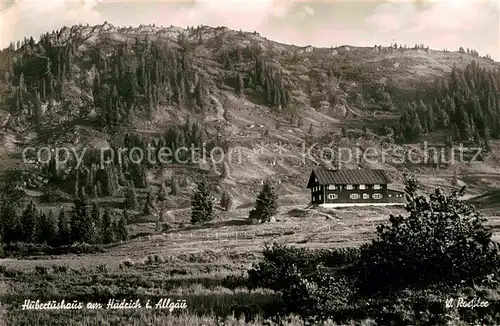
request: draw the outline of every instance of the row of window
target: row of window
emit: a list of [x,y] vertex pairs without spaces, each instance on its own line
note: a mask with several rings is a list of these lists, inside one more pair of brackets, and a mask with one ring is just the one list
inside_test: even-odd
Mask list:
[[[328,189],[331,190],[338,190],[336,189],[342,190],[342,185],[328,185]],[[370,188],[366,185],[360,184],[362,185],[358,185],[358,189],[361,190],[365,190]],[[346,185],[346,190],[353,190],[355,189],[354,185]],[[373,184],[373,189],[377,190],[381,189],[381,185],[377,184],[375,184],[374,186]],[[313,187],[313,189],[314,192],[322,190],[320,186]]]
[[[383,195],[378,193],[376,193],[372,195],[373,200],[374,199],[382,199],[383,197]],[[327,199],[334,200],[338,199],[338,195],[336,194],[329,194]],[[360,198],[360,195],[358,194],[351,194],[350,197],[350,199],[356,200]],[[362,194],[362,198],[365,200],[369,199],[371,195],[367,194]],[[320,196],[315,197],[314,195],[313,200],[317,200],[321,201],[322,199],[322,195],[318,195]],[[403,195],[401,194],[396,194],[395,197],[403,197]],[[392,197],[391,193],[387,196]]]
[[[373,200],[374,199],[381,199],[383,198],[382,194],[376,193],[372,195]],[[350,197],[350,199],[356,200],[360,198],[360,195],[358,194],[351,194]],[[369,199],[370,197],[370,195],[368,194],[363,194],[362,197],[364,199]],[[338,197],[331,198],[329,197],[331,199],[336,199],[339,197],[336,195],[334,195]]]
[[[383,198],[382,194],[376,193],[372,195],[373,200],[374,199],[381,199]],[[333,200],[338,199],[338,195],[336,194],[329,194],[328,197],[328,199]],[[356,200],[360,198],[360,195],[358,194],[351,194],[350,197],[350,199]],[[370,198],[370,195],[368,194],[363,194],[362,197],[365,200]],[[322,199],[322,195],[319,195],[319,200],[321,201]]]

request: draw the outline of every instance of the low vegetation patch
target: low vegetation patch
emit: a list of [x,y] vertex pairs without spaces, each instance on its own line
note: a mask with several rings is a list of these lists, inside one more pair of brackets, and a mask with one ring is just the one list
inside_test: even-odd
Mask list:
[[[264,258],[248,271],[247,286],[251,288],[261,287],[271,289],[281,294],[283,301],[282,314],[296,313],[308,322],[331,320],[341,323],[357,320],[371,319],[382,325],[431,325],[463,322],[498,324],[500,320],[497,311],[500,302],[497,295],[498,287],[500,259],[499,245],[491,240],[491,233],[484,225],[484,220],[473,207],[465,204],[459,199],[459,194],[446,195],[438,189],[428,197],[415,195],[415,181],[409,178],[407,188],[407,206],[408,216],[391,216],[389,225],[378,226],[375,240],[358,248],[327,250],[312,250],[277,244],[266,246],[263,252]],[[450,304],[450,299],[457,300],[468,302],[473,298],[487,302],[486,306],[469,309]]]
[[92,245],[84,243],[75,243],[71,245],[58,246],[54,247],[44,244],[37,244],[17,242],[18,243],[10,243],[4,245],[4,253],[5,257],[14,258],[18,258],[30,256],[43,255],[53,255],[76,254],[84,254],[101,253],[105,251],[102,245]]

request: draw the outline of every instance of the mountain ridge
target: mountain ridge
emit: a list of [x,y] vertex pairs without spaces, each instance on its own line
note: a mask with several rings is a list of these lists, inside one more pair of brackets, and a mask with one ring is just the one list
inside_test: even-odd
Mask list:
[[[233,174],[225,183],[245,202],[251,200],[239,183],[250,183],[253,192],[257,189],[262,178],[273,177],[293,180],[285,191],[294,200],[301,198],[307,200],[302,182],[313,161],[303,164],[298,153],[300,143],[317,141],[321,143],[356,148],[361,139],[364,147],[396,146],[391,137],[379,131],[399,117],[406,102],[426,92],[436,77],[447,77],[454,66],[462,68],[473,61],[489,69],[497,69],[500,64],[489,59],[463,53],[436,51],[420,45],[412,48],[396,47],[358,47],[347,45],[331,48],[300,47],[270,41],[256,33],[236,31],[223,27],[214,28],[206,26],[191,28],[144,26],[136,28],[118,27],[106,23],[93,26],[77,25],[42,35],[39,43],[27,38],[19,49],[2,50],[1,71],[12,86],[0,88],[3,100],[1,109],[8,118],[4,125],[22,135],[29,131],[36,131],[38,143],[72,143],[70,135],[81,136],[79,146],[89,143],[111,143],[116,136],[130,132],[144,136],[142,130],[161,135],[172,125],[181,125],[192,119],[203,126],[204,137],[210,142],[230,141],[232,146],[241,146],[250,160],[241,166],[232,166]],[[276,164],[276,154],[256,155],[253,147],[259,140],[271,143],[286,141],[292,144],[282,164]],[[390,164],[380,163],[385,169],[400,170]],[[19,88],[17,96],[11,88]],[[431,183],[442,183],[442,178]],[[108,120],[115,124],[106,126]]]

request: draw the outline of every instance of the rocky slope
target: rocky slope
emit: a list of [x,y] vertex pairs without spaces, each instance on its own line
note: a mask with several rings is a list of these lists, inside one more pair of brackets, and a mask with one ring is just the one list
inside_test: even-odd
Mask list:
[[[437,77],[448,75],[453,66],[464,67],[473,60],[489,70],[500,66],[496,62],[462,53],[437,51],[422,46],[398,47],[365,47],[343,46],[336,48],[299,47],[273,42],[256,33],[249,33],[221,28],[201,27],[188,29],[147,26],[121,28],[106,24],[95,26],[73,26],[43,35],[40,42],[27,40],[16,47],[1,52],[0,69],[7,81],[1,87],[0,126],[4,130],[2,151],[8,156],[2,162],[19,161],[19,152],[27,145],[64,144],[79,147],[87,146],[98,147],[107,146],[119,136],[129,132],[148,139],[164,134],[168,127],[194,120],[202,125],[205,141],[222,141],[240,154],[227,163],[228,177],[214,183],[214,190],[228,190],[240,205],[250,203],[264,178],[273,177],[279,182],[282,199],[295,203],[308,202],[308,195],[304,188],[310,169],[318,163],[319,147],[362,149],[372,147],[379,150],[396,148],[388,128],[408,101],[424,94]],[[500,179],[494,172],[499,160],[493,154],[478,165],[443,166],[440,170],[425,164],[395,164],[390,160],[371,162],[362,161],[358,151],[357,157],[343,163],[342,167],[374,167],[388,170],[396,182],[401,180],[403,171],[420,174],[424,186],[458,186],[457,180],[468,174],[487,173],[485,180],[470,182],[472,190],[478,193],[495,186],[494,180]],[[129,72],[135,78],[130,89],[118,90],[120,100],[112,107],[127,111],[111,124],[107,124],[109,106],[96,97],[113,74],[113,67],[121,67],[117,73],[123,82]],[[205,170],[213,176],[220,174],[221,164],[210,162],[193,167],[178,165],[148,169],[148,181],[155,186],[160,176],[187,175],[186,189],[190,189],[200,171]],[[313,144],[317,144],[311,152],[316,159],[304,158],[303,152]],[[438,133],[429,136],[428,141],[441,145],[442,139]],[[322,164],[338,166],[338,158]],[[141,79],[141,66],[150,71]],[[151,57],[141,58],[142,52],[153,53]],[[417,144],[409,144],[404,147],[423,147]],[[134,93],[130,102],[126,92]]]

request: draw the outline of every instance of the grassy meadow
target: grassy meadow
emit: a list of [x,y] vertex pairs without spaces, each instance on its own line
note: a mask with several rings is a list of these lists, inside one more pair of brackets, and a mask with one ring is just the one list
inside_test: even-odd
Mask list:
[[[246,223],[247,209],[239,209],[218,218],[207,225],[194,227],[186,223],[163,233],[155,233],[155,224],[144,220],[129,225],[132,237],[129,241],[105,247],[103,252],[92,254],[72,254],[49,256],[44,255],[1,259],[1,315],[5,325],[236,325],[259,325],[273,323],[266,317],[273,313],[273,308],[281,298],[268,289],[247,290],[238,281],[240,276],[259,260],[264,244],[270,242],[280,242],[300,247],[321,248],[356,246],[372,238],[377,225],[384,222],[391,214],[403,213],[400,208],[348,208],[333,210],[313,210],[298,206],[282,206],[276,222],[254,225]],[[77,301],[85,304],[82,310],[22,310],[23,300],[60,301],[69,302]],[[109,299],[141,301],[142,309],[105,309]],[[170,309],[153,307],[161,298],[186,301],[187,308]],[[500,225],[500,216],[492,216],[488,223],[497,229]],[[92,309],[85,306],[88,302],[103,303],[103,309]],[[178,210],[176,219],[187,218],[187,210]],[[288,325],[300,325],[302,321],[292,316]],[[143,306],[149,299],[152,306],[151,310]],[[494,236],[498,239],[498,231]]]

